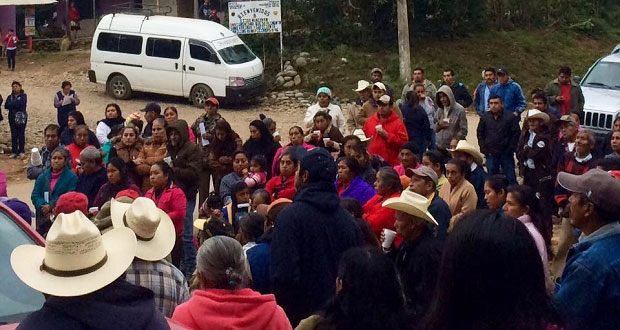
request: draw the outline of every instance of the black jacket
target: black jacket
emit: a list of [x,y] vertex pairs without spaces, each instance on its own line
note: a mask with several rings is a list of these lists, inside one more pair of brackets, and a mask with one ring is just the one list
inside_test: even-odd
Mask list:
[[486,201],[484,197],[484,184],[488,177],[488,175],[484,170],[481,165],[478,165],[476,169],[471,173],[469,181],[473,185],[477,195],[478,199],[477,205],[477,209],[483,209],[487,207]]
[[466,87],[463,83],[457,82],[456,82],[451,86],[450,87],[453,92],[456,102],[463,106],[465,108],[469,107],[473,102],[472,96],[471,96]]
[[170,329],[163,315],[155,307],[154,295],[151,290],[138,286],[133,285],[123,280],[119,279],[101,289],[86,295],[75,297],[60,297],[50,296],[39,311],[33,312],[21,322],[17,329],[24,330],[36,329],[41,330],[71,329],[76,330],[84,329],[95,330],[111,329],[116,330],[137,330],[141,329],[148,330]]
[[433,216],[438,223],[438,226],[433,225],[435,224],[428,223],[427,228],[433,232],[435,237],[443,241],[447,236],[447,231],[450,224],[450,220],[452,216],[450,209],[447,203],[440,197],[438,192],[435,193],[432,200],[428,208],[429,213]]
[[520,134],[519,119],[509,112],[502,109],[496,120],[491,110],[481,116],[477,131],[478,143],[480,147],[480,151],[487,156],[500,157],[513,155],[516,150]]
[[397,250],[393,251],[395,255],[395,265],[402,282],[407,305],[415,322],[419,321],[430,304],[438,273],[441,256],[441,241],[433,237],[429,230],[425,229],[420,237],[414,240],[403,240],[401,244]]
[[[417,105],[413,106],[408,103],[402,103],[400,107],[403,117],[404,122],[410,141],[414,141],[417,145],[425,146],[425,143],[431,141],[432,132],[426,111],[421,107]],[[421,153],[424,150],[420,150]]]
[[[199,178],[202,166],[201,160],[202,154],[202,149],[196,144],[189,142],[188,125],[184,120],[178,120],[167,127],[168,140],[167,149],[173,163],[173,170],[174,182],[184,191],[187,200],[195,200],[200,181]],[[170,130],[176,130],[181,136],[181,141],[179,146],[173,147],[170,143]]]
[[90,174],[83,174],[79,175],[76,187],[76,191],[84,194],[88,197],[88,201],[89,207],[94,206],[94,202],[97,194],[99,190],[104,184],[108,183],[107,172],[106,167],[101,167],[98,171]]
[[270,275],[272,288],[278,303],[285,311],[294,328],[303,319],[311,315],[323,306],[334,294],[339,260],[342,254],[351,247],[361,246],[363,242],[362,234],[351,214],[341,207],[337,192],[332,182],[316,182],[306,184],[299,188],[295,195],[293,203],[278,214],[275,223],[274,234],[271,246]]

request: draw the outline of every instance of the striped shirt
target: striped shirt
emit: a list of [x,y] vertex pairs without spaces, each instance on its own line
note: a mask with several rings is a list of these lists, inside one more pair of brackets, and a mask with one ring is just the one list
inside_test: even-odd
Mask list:
[[134,257],[134,260],[127,270],[125,279],[130,283],[150,289],[154,292],[156,307],[167,317],[171,317],[177,305],[189,300],[190,297],[188,285],[184,276],[175,266],[165,260],[155,261],[145,261]]

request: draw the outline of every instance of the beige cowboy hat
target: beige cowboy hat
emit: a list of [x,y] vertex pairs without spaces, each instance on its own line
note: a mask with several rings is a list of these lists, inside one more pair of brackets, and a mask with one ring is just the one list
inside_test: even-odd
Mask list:
[[359,80],[357,84],[357,89],[352,90],[359,93],[364,90],[371,88],[372,86],[368,81],[364,80]]
[[419,218],[423,219],[436,225],[438,225],[437,221],[433,217],[428,210],[428,199],[423,196],[408,190],[402,192],[400,197],[391,198],[383,202],[382,206],[395,210],[401,211]]
[[355,129],[353,133],[353,135],[358,137],[359,138],[361,142],[365,142],[371,140],[371,137],[367,137],[362,129]]
[[457,145],[456,148],[452,149],[446,149],[450,152],[454,152],[457,151],[466,153],[472,156],[477,164],[482,164],[483,162],[483,155],[471,144],[468,141],[464,140],[460,140]]
[[543,120],[544,123],[547,123],[550,119],[549,115],[539,110],[535,109],[532,109],[527,112],[526,120],[527,119],[539,119]]
[[48,233],[45,247],[30,245],[22,245],[15,248],[11,254],[10,260],[13,270],[19,279],[34,290],[54,296],[65,297],[81,296],[103,288],[117,279],[125,272],[132,262],[135,256],[136,244],[135,234],[128,228],[113,229],[102,236],[94,224],[80,210],[69,214],[62,213],[57,216]]
[[174,246],[176,238],[175,229],[173,222],[165,212],[158,208],[151,199],[143,197],[138,197],[131,204],[119,202],[114,199],[111,202],[111,216],[113,227],[118,228],[128,227],[135,233],[137,241],[137,246],[135,256],[143,260],[150,261],[157,261],[165,258],[172,250]]

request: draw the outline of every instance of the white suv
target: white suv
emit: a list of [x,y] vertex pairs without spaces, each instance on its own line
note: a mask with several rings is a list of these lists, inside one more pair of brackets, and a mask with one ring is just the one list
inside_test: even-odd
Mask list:
[[614,119],[620,114],[620,53],[615,53],[604,57],[596,61],[590,68],[580,83],[585,100],[584,111],[583,126],[590,129],[599,134],[605,134],[612,130]]

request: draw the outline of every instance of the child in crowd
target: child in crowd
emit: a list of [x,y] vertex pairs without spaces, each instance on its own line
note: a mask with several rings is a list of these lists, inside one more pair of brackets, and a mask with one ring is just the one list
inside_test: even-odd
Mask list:
[[251,160],[248,174],[244,181],[249,188],[254,188],[263,187],[267,180],[267,172],[265,171],[266,165],[266,158],[262,155],[255,155]]

